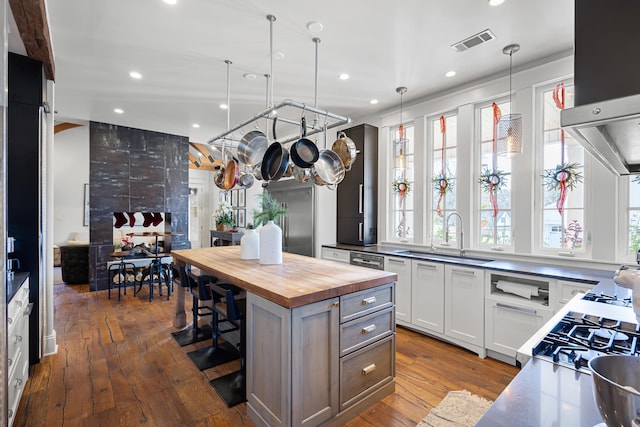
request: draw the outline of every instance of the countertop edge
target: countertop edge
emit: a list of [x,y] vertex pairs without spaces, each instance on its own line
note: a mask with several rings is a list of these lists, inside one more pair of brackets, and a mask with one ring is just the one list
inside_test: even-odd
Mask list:
[[6,287],[7,293],[6,298],[6,302],[9,303],[23,284],[29,277],[29,273],[25,272],[20,272],[16,273],[12,279],[6,278]]

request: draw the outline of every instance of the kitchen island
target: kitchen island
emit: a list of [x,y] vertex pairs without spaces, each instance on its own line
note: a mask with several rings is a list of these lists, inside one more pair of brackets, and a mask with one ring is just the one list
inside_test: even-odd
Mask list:
[[[246,328],[247,345],[246,352],[246,382],[247,414],[257,426],[341,425],[395,390],[395,316],[394,311],[396,274],[353,266],[315,258],[285,253],[281,265],[260,265],[257,260],[241,260],[238,246],[171,251],[176,264],[189,264],[247,291]],[[185,289],[177,287],[174,326],[183,327],[187,324],[184,308]]]

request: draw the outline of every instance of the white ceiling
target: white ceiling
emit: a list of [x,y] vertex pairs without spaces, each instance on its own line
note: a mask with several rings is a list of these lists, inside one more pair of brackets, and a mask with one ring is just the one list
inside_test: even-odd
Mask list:
[[[188,136],[192,142],[205,142],[227,128],[227,113],[218,106],[226,101],[226,59],[231,60],[231,126],[264,110],[266,102],[266,79],[262,76],[270,71],[268,14],[275,14],[273,51],[285,53],[284,59],[273,61],[274,102],[291,99],[310,105],[314,103],[314,36],[319,38],[318,108],[355,118],[395,108],[399,105],[398,85],[408,87],[405,103],[497,74],[507,74],[509,61],[501,48],[512,43],[519,43],[522,50],[513,56],[514,69],[550,57],[567,55],[573,46],[573,0],[507,0],[499,7],[489,7],[487,0],[347,0],[326,0],[319,2],[300,0],[180,0],[172,7],[161,0],[46,0],[56,67],[56,108],[58,120],[92,120]],[[456,52],[449,46],[489,27],[498,38],[461,53]],[[312,34],[305,29],[308,21],[320,21],[325,28],[319,33]],[[132,69],[144,74],[142,80],[133,80],[128,75]],[[339,80],[338,75],[344,71],[352,77],[346,81]],[[252,81],[242,77],[246,73],[253,73],[259,77]],[[452,79],[443,76],[449,69],[458,72]],[[125,111],[121,116],[112,111],[116,107]],[[380,100],[376,106],[368,102],[373,98]],[[200,129],[193,128],[192,123],[200,123]]]

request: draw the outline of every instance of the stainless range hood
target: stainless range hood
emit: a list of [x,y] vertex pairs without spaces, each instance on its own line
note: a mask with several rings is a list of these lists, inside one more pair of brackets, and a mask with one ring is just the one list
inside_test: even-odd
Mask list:
[[614,173],[624,175],[640,173],[640,57],[637,53],[637,47],[640,40],[640,28],[637,24],[637,18],[640,14],[640,0],[575,0],[574,82],[575,86],[575,107],[561,111],[561,125],[592,155]]
[[619,175],[624,175],[640,173],[640,94],[583,105],[561,111],[561,126],[572,136],[593,156],[613,172]]

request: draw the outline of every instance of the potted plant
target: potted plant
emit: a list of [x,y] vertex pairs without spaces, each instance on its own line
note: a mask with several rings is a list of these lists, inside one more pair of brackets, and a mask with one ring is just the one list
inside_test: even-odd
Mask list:
[[215,210],[213,216],[215,220],[216,226],[216,230],[221,231],[230,231],[235,224],[233,217],[233,213],[231,205],[226,201],[222,200],[219,205]]
[[253,212],[254,225],[263,225],[260,231],[260,251],[259,256],[260,264],[282,264],[282,231],[279,226],[274,223],[281,215],[287,215],[287,210],[282,207],[276,199],[272,198],[269,192],[265,191],[257,196],[259,201],[259,209],[254,209]]

